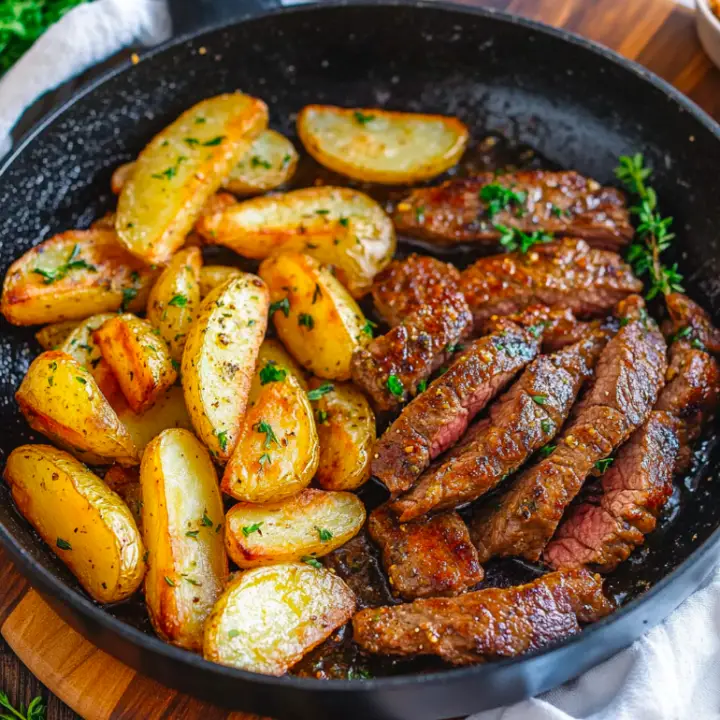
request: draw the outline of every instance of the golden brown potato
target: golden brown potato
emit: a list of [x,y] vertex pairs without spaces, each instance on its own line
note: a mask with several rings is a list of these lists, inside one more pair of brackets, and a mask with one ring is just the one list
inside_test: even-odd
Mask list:
[[195,431],[216,458],[227,462],[237,444],[259,349],[266,331],[269,296],[265,283],[255,275],[244,274],[211,291],[202,302],[197,320],[190,328],[182,360],[182,381],[186,403]]
[[370,340],[368,323],[357,304],[328,268],[307,255],[289,252],[267,258],[261,265],[259,273],[270,289],[271,306],[270,311],[279,336],[285,346],[299,363],[319,377],[342,380],[350,378],[350,365],[353,352]]
[[242,569],[280,562],[287,562],[326,555],[347,542],[358,533],[365,521],[366,514],[364,504],[356,495],[346,492],[329,492],[307,488],[301,493],[281,501],[262,505],[247,503],[238,503],[226,515],[226,549],[232,560]]
[[153,626],[160,636],[171,643],[193,650],[201,649],[205,621],[219,595],[228,573],[227,559],[224,548],[223,507],[214,466],[207,451],[191,432],[181,429],[165,430],[148,445],[143,457],[140,474],[142,489],[144,538],[148,551],[148,570],[145,583],[145,599]]
[[130,161],[119,166],[114,170],[111,179],[111,190],[115,195],[119,195],[134,171],[135,165],[135,161]]
[[374,414],[365,396],[354,385],[347,383],[328,383],[314,377],[309,383],[320,444],[320,460],[316,475],[317,482],[326,490],[355,490],[370,478],[371,453],[376,440],[376,426]]
[[114,212],[107,212],[102,216],[91,223],[90,229],[94,229],[109,230],[114,232],[115,228],[115,222],[116,216]]
[[186,236],[199,216],[206,201],[218,188],[253,140],[267,126],[267,108],[263,102],[240,93],[232,93],[209,98],[192,107],[156,136],[140,154],[119,195],[117,208],[116,229],[120,240],[130,252],[148,263],[164,263],[182,246]]
[[154,327],[158,329],[168,348],[172,359],[179,363],[183,352],[188,330],[198,313],[200,301],[200,272],[202,264],[202,253],[198,248],[193,247],[180,250],[175,254],[151,290],[148,301],[147,318]]
[[[281,342],[273,338],[267,338],[263,343],[260,349],[257,366],[259,372],[268,365],[276,365],[279,369],[290,373],[297,379],[303,389],[307,391],[307,384],[306,373],[303,369],[286,350]],[[265,373],[270,372],[265,369]]]
[[18,325],[43,324],[65,320],[82,319],[94,314],[119,310],[142,311],[145,307],[150,288],[157,275],[157,271],[140,263],[121,247],[113,231],[96,229],[83,231],[70,231],[53,237],[28,251],[11,265],[5,278],[0,310],[9,322]]
[[139,530],[142,536],[143,529],[142,522],[142,492],[138,467],[129,468],[116,464],[108,469],[103,479],[105,483],[111,490],[117,494],[128,507]]
[[53,551],[67,566],[87,592],[99,603],[119,602],[131,596],[141,584],[145,571],[143,542],[129,509],[117,494],[111,491],[102,480],[69,454],[48,445],[25,445],[14,450],[8,458],[4,475],[19,510]]
[[210,661],[254,672],[272,675],[282,675],[306,653],[324,640],[336,629],[349,620],[355,610],[356,603],[353,593],[341,579],[329,571],[302,563],[287,563],[252,569],[238,575],[228,586],[221,596],[206,623],[203,654]]
[[199,281],[201,298],[204,298],[212,290],[217,287],[226,283],[229,279],[241,276],[243,273],[240,269],[235,267],[222,265],[204,265],[200,270]]
[[278,251],[305,252],[321,262],[333,265],[340,280],[355,298],[361,297],[368,291],[375,275],[389,263],[395,251],[396,242],[393,224],[380,205],[363,193],[347,188],[317,187],[257,198],[229,206],[215,213],[206,212],[196,225],[197,231],[211,244],[223,245],[248,258],[263,259]]
[[106,321],[94,334],[94,339],[100,348],[104,359],[112,370],[131,409],[136,413],[142,413],[153,406],[160,394],[174,384],[177,379],[176,363],[171,358],[168,347],[162,339],[156,335],[152,326],[149,322],[130,314],[123,314]]
[[123,465],[136,465],[139,461],[138,452],[127,430],[122,424],[90,373],[68,354],[58,351],[46,351],[33,361],[15,396],[21,411],[32,428],[71,449],[73,453],[80,452],[91,453],[92,459],[86,457],[87,462],[109,464],[114,460]]
[[387,111],[380,109],[350,109],[324,105],[308,105],[300,112],[297,119],[298,134],[308,152],[321,164],[335,171],[356,179],[370,182],[392,184],[409,184],[431,179],[456,164],[465,150],[468,139],[468,128],[456,118],[437,115]]
[[294,364],[285,363],[286,356],[276,343],[269,344],[267,340],[261,348],[256,370],[251,387],[246,411],[241,424],[238,443],[225,469],[222,481],[222,490],[237,499],[255,503],[273,502],[297,493],[310,483],[318,464],[318,439],[311,407],[298,376],[293,372]]
[[59,349],[65,340],[78,325],[78,321],[74,320],[70,320],[51,324],[45,326],[35,334],[36,339],[44,350],[50,350]]

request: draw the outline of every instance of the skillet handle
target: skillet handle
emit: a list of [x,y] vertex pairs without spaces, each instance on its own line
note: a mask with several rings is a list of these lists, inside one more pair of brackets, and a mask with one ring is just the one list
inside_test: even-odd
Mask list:
[[169,0],[168,4],[172,22],[173,36],[189,33],[214,24],[218,24],[232,19],[241,15],[252,15],[283,6],[281,0]]

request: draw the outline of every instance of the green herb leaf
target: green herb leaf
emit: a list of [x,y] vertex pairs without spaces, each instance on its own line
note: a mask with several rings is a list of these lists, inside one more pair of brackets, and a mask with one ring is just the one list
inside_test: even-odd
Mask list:
[[122,300],[120,310],[121,312],[125,312],[127,309],[129,304],[136,298],[138,294],[138,290],[134,288],[122,288]]
[[56,544],[59,549],[66,550],[72,550],[72,546],[71,546],[70,542],[67,541],[61,538],[57,538],[56,543]]
[[614,461],[614,457],[607,457],[607,458],[600,460],[595,463],[595,467],[600,473],[604,473],[612,464]]
[[425,391],[427,389],[428,383],[427,379],[422,379],[418,384],[416,393],[421,393]]
[[358,110],[357,110],[352,114],[356,122],[361,125],[365,125],[375,119],[375,116],[371,114],[366,114]]
[[284,381],[287,375],[287,371],[283,368],[278,367],[274,361],[268,361],[264,367],[260,370],[259,377],[261,385],[265,385],[274,382],[279,382]]
[[333,538],[333,533],[328,530],[323,528],[315,527],[318,534],[319,540],[322,542],[327,542]]
[[256,155],[251,158],[251,167],[255,168],[260,167],[267,169],[272,169],[272,164],[268,161],[263,159]]
[[26,711],[22,703],[17,710],[11,703],[8,696],[5,692],[0,691],[0,708],[3,708],[11,713],[11,715],[4,714],[0,714],[0,720],[45,720],[46,707],[42,698],[38,696],[31,701]]
[[227,431],[218,431],[217,436],[218,442],[222,451],[226,451],[227,447]]
[[333,391],[334,387],[332,383],[326,382],[318,387],[309,391],[307,394],[308,399],[312,401],[317,401],[323,396]]
[[370,320],[366,320],[366,322],[362,330],[363,333],[371,337],[374,335],[374,330],[378,325]]
[[180,307],[186,307],[188,300],[187,296],[183,294],[175,294],[168,303],[169,306]]
[[207,147],[218,146],[225,138],[224,134],[202,143],[202,146]]
[[499,242],[507,252],[511,252],[518,251],[523,254],[527,253],[532,246],[549,242],[552,240],[552,236],[540,230],[528,234],[516,228],[509,228],[503,225],[498,224],[494,224],[494,227],[501,235]]
[[[32,272],[43,277],[44,284],[50,284],[63,279],[73,270],[80,269],[84,269],[93,272],[97,272],[97,268],[78,257],[80,250],[80,246],[76,243],[72,249],[66,262],[53,270],[48,270],[40,268],[35,268]],[[2,24],[2,19],[0,15],[0,36],[2,32],[1,22]],[[1,38],[0,40],[0,48],[2,47]]]
[[539,405],[543,405],[545,404],[547,400],[547,396],[543,395],[533,395],[531,397],[534,402]]
[[309,556],[301,556],[301,561],[317,569],[322,569],[323,565],[316,558]]
[[261,527],[265,522],[255,523],[248,526],[242,527],[242,532],[245,537],[247,537],[252,534],[256,532],[260,535],[262,535]]
[[176,583],[171,579],[167,576],[164,576],[164,580],[168,586],[172,587],[176,587]]
[[227,636],[230,640],[236,637],[240,634],[238,630],[236,629],[232,629],[228,632]]
[[189,531],[185,533],[186,536],[195,539],[197,539],[198,536],[200,531],[198,530],[192,530],[194,531]]
[[211,527],[213,526],[213,522],[209,517],[207,514],[206,510],[204,510],[203,515],[200,522],[202,526],[207,527]]
[[261,420],[253,427],[258,433],[267,435],[266,436],[263,447],[268,448],[273,443],[279,446],[279,441],[270,424],[263,420]]
[[271,303],[269,309],[269,315],[271,316],[278,310],[282,311],[286,318],[289,317],[290,305],[289,299],[290,298],[286,297],[281,300]]
[[391,374],[388,378],[386,384],[388,389],[393,396],[402,398],[404,394],[404,387],[401,380],[399,379],[397,375]]
[[326,423],[329,417],[327,411],[320,409],[316,413],[316,421],[318,424],[322,424]]
[[541,422],[541,428],[542,432],[546,434],[550,433],[553,429],[553,425],[550,420],[544,418]]
[[479,195],[480,199],[486,204],[486,212],[490,221],[502,211],[507,210],[513,205],[522,205],[525,201],[527,197],[527,193],[521,191],[517,192],[510,188],[497,184],[490,184],[485,186],[480,190]]
[[548,444],[541,448],[539,452],[544,457],[548,457],[556,449],[557,445],[552,444]]
[[314,320],[311,314],[304,313],[299,313],[298,318],[298,325],[306,327],[311,331],[314,327]]

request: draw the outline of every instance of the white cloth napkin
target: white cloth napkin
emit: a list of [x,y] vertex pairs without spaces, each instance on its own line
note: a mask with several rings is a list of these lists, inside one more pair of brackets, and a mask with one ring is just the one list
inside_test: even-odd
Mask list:
[[[574,681],[541,696],[512,706],[474,715],[470,720],[689,720],[718,720],[720,716],[720,573],[719,569],[709,583],[689,599],[663,623],[627,649]],[[94,64],[103,60],[133,42],[151,45],[166,39],[171,31],[165,0],[97,0],[75,8],[44,34],[0,82],[0,158],[10,148],[9,132],[23,112],[36,98]],[[303,0],[285,0],[285,4],[294,4]]]

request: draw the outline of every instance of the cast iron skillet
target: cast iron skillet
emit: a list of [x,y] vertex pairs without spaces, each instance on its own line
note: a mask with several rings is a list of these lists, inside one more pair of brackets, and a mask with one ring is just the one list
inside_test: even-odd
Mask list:
[[[109,180],[113,167],[135,156],[149,138],[187,107],[208,96],[238,88],[267,100],[275,127],[292,134],[294,113],[310,101],[458,114],[479,135],[492,130],[538,149],[548,160],[611,183],[617,155],[641,150],[656,169],[655,184],[666,212],[674,216],[679,235],[676,250],[689,294],[717,316],[720,305],[718,234],[720,215],[715,183],[720,162],[720,128],[688,100],[643,69],[599,47],[561,31],[497,13],[407,1],[385,3],[369,2],[327,3],[268,13],[258,10],[236,24],[180,39],[148,55],[138,66],[127,65],[82,92],[30,134],[0,172],[0,275],[17,255],[58,231],[86,225],[110,207]],[[560,684],[612,655],[662,619],[702,582],[714,562],[720,538],[720,484],[716,479],[720,457],[709,446],[695,474],[680,484],[673,510],[643,549],[612,578],[613,591],[630,599],[618,612],[558,646],[516,659],[470,668],[361,681],[319,681],[292,677],[268,678],[210,664],[132,627],[120,607],[109,612],[90,602],[71,577],[13,510],[5,486],[0,487],[0,540],[21,569],[67,621],[103,649],[158,681],[219,704],[281,718],[450,718],[512,702]],[[0,447],[4,456],[19,444],[34,438],[18,415],[12,396],[36,350],[31,331],[14,328],[0,325]]]

